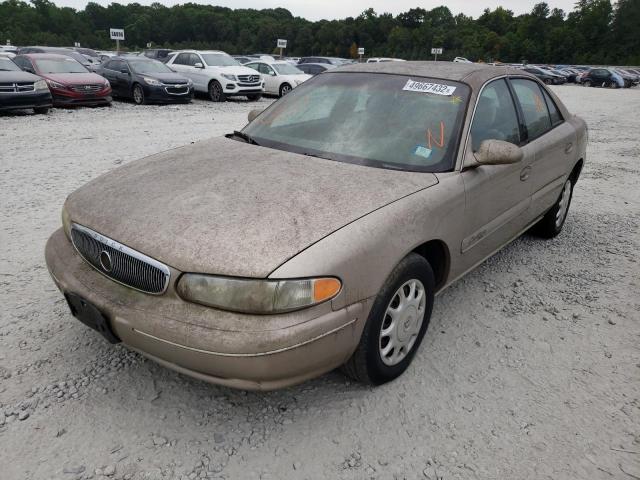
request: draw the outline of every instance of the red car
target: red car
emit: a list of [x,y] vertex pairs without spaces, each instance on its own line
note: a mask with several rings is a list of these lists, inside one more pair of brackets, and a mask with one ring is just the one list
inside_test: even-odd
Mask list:
[[88,70],[76,60],[67,56],[55,54],[26,54],[16,56],[13,60],[22,70],[39,75],[46,80],[53,97],[53,106],[63,106],[84,105],[88,106],[103,105],[110,105],[112,101],[112,90],[108,81],[103,77]]

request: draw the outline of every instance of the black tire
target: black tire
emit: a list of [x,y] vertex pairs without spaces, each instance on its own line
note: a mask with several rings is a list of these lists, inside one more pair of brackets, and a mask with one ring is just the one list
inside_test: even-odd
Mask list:
[[222,102],[226,101],[226,97],[224,93],[223,89],[220,83],[216,80],[212,80],[209,84],[208,88],[208,92],[210,100],[214,102]]
[[583,86],[586,87],[591,87],[591,81],[589,80],[584,80],[582,83]]
[[552,85],[553,83],[553,81],[552,80],[547,78],[548,79],[544,79],[544,83],[547,85]]
[[[401,375],[409,366],[415,355],[427,330],[433,306],[435,283],[434,276],[431,266],[424,258],[417,254],[411,253],[400,262],[393,270],[375,299],[357,348],[351,357],[342,367],[344,373],[354,379],[365,384],[378,385],[391,381]],[[387,309],[393,302],[399,289],[407,282],[413,280],[419,280],[424,287],[425,301],[422,324],[414,342],[407,354],[400,362],[392,366],[388,365],[383,361],[381,351],[382,344],[381,333],[387,318]]]
[[618,83],[615,81],[611,81],[609,85],[609,88],[614,89],[618,89],[619,87]]
[[[531,230],[533,234],[542,238],[552,238],[556,236],[561,232],[567,217],[572,198],[574,182],[573,176],[570,176],[565,183],[557,201],[538,223],[533,226]],[[557,218],[559,213],[563,207],[563,198],[567,203],[561,218]],[[568,195],[565,200],[564,195]]]
[[291,92],[292,90],[291,84],[285,83],[281,85],[279,91],[279,96],[282,97]]
[[262,94],[255,94],[251,95],[247,95],[248,100],[251,101],[257,101],[261,99],[262,98]]
[[33,109],[35,114],[48,114],[50,109],[50,107],[37,107]]
[[139,84],[135,83],[132,89],[132,96],[133,100],[136,105],[144,105],[148,102],[147,101],[145,96],[143,87]]

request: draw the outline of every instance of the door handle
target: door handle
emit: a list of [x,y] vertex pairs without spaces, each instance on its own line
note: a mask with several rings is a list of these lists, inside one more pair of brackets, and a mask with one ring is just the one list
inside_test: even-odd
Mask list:
[[530,166],[526,166],[520,173],[520,180],[524,182],[525,181],[529,178],[531,172],[531,168]]
[[565,147],[565,154],[568,154],[572,152],[573,148],[573,143],[568,143]]

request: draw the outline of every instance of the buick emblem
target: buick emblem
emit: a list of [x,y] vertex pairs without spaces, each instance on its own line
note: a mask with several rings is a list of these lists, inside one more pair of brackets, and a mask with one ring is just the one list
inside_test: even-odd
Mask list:
[[112,270],[112,260],[110,254],[105,250],[103,250],[100,254],[99,258],[101,267],[105,272],[110,273]]

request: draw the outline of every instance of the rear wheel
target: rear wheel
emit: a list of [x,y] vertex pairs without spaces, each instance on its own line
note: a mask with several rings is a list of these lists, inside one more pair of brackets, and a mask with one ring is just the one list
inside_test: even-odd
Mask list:
[[282,97],[291,92],[292,90],[292,86],[287,83],[283,83],[285,84],[282,84],[279,91],[280,97]]
[[582,83],[583,86],[586,87],[591,87],[591,85],[592,85],[590,80],[584,80]]
[[545,215],[532,229],[532,233],[544,238],[552,238],[556,236],[561,232],[567,216],[572,197],[573,183],[573,179],[571,176],[565,183],[557,201]]
[[49,112],[50,108],[51,107],[38,107],[33,109],[35,114],[46,114]]
[[140,105],[144,105],[146,102],[145,93],[144,95],[144,90],[141,85],[137,84],[135,84],[132,91],[132,96],[135,104]]
[[371,310],[358,346],[355,352],[342,368],[346,374],[363,383],[375,385],[383,384],[400,376],[410,364],[427,330],[433,305],[435,284],[434,275],[430,265],[423,257],[413,253],[403,259],[395,268],[378,294]]
[[221,85],[218,81],[214,80],[209,83],[208,91],[210,99],[214,102],[225,102],[226,98]]

